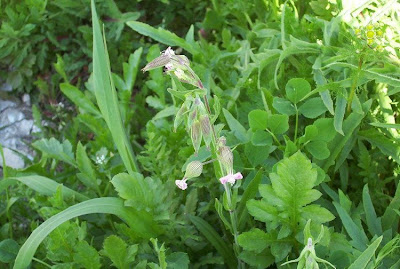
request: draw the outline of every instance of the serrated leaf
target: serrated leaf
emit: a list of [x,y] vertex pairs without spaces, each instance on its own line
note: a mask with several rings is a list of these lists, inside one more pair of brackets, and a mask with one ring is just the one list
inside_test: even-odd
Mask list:
[[90,269],[96,269],[101,267],[100,261],[100,257],[96,249],[91,246],[85,241],[81,241],[77,243],[77,244],[74,248],[74,252],[75,252],[73,256],[75,262],[81,265],[85,268]]
[[63,161],[75,167],[76,167],[76,164],[74,159],[74,155],[72,151],[72,147],[71,143],[67,140],[66,140],[62,143],[61,143],[54,138],[53,137],[49,139],[43,139],[36,141],[32,144],[32,146],[41,151],[49,157],[52,158],[62,161]]
[[120,269],[126,269],[130,268],[130,265],[135,259],[138,248],[139,246],[135,245],[128,247],[124,240],[117,236],[111,235],[104,240],[103,247],[103,255],[107,256],[112,261],[113,265]]
[[252,230],[243,233],[238,236],[238,242],[241,247],[245,250],[252,251],[259,253],[263,251],[269,244],[270,243],[269,238],[269,236],[263,231],[257,228],[253,228]]

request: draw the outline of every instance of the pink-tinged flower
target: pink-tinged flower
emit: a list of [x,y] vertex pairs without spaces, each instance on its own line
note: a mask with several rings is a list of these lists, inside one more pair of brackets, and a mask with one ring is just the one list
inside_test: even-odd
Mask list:
[[221,184],[224,184],[228,182],[232,184],[234,184],[236,180],[242,179],[243,177],[241,173],[239,172],[235,174],[231,174],[231,173],[225,176],[220,178],[219,181],[220,179]]
[[187,179],[183,178],[185,179],[179,180],[175,180],[175,184],[178,185],[176,186],[182,190],[186,190],[187,188],[187,182],[186,184]]

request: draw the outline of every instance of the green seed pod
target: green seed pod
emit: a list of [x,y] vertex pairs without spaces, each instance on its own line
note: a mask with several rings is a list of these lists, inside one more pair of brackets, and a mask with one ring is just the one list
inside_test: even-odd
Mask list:
[[200,123],[203,136],[205,144],[209,148],[212,138],[212,128],[208,115],[203,115],[201,116],[200,117]]
[[203,166],[203,164],[199,161],[192,161],[187,165],[185,174],[184,178],[188,179],[200,176],[202,172]]
[[175,117],[174,124],[174,132],[176,132],[177,127],[182,123],[184,119],[184,115],[188,110],[186,103],[187,102],[184,102],[181,107],[178,111]]
[[192,125],[191,128],[191,137],[193,145],[194,148],[196,153],[197,153],[200,147],[202,138],[201,124],[200,123],[198,120],[195,120]]
[[233,154],[231,150],[228,146],[224,146],[219,149],[219,157],[218,155],[219,160],[227,173],[232,173],[233,169]]

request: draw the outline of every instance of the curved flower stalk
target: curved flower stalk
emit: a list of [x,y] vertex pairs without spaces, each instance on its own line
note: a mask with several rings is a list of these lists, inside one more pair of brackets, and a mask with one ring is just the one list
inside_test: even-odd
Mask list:
[[197,153],[202,143],[211,151],[212,159],[203,163],[195,160],[187,165],[185,174],[183,178],[175,181],[176,186],[182,190],[186,190],[188,186],[187,180],[200,176],[204,165],[215,161],[214,165],[216,177],[224,187],[229,210],[234,239],[234,247],[237,257],[239,254],[239,246],[237,242],[238,233],[237,226],[237,219],[235,210],[231,195],[231,186],[238,180],[244,178],[240,172],[234,173],[233,166],[233,157],[232,150],[227,146],[225,137],[219,137],[215,130],[214,125],[216,117],[212,115],[207,96],[207,91],[199,78],[191,68],[190,63],[187,57],[183,55],[177,55],[169,46],[161,55],[146,65],[142,70],[144,72],[157,68],[164,67],[165,73],[181,82],[193,85],[195,89],[188,91],[185,96],[185,100],[176,115],[174,122],[174,131],[180,124],[184,123],[187,131],[191,138],[195,152]]

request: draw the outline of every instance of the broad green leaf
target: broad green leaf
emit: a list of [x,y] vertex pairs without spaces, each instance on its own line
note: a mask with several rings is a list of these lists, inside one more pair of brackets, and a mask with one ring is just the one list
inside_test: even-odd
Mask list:
[[0,262],[5,263],[9,263],[13,261],[17,255],[19,248],[19,246],[17,242],[12,239],[6,239],[0,242]]
[[318,223],[325,223],[331,221],[335,218],[333,214],[331,212],[324,208],[318,205],[314,204],[306,206],[302,210],[302,217],[305,219],[310,219]]
[[204,220],[199,217],[195,216],[189,215],[190,220],[209,242],[213,245],[220,255],[224,258],[226,265],[230,268],[237,268],[237,259],[235,258],[233,250],[228,243],[225,242],[214,229],[211,225]]
[[63,223],[73,218],[84,215],[96,213],[114,214],[121,218],[130,224],[132,217],[130,213],[125,207],[122,200],[117,198],[106,197],[104,198],[97,198],[80,203],[70,207],[54,216],[42,223],[39,227],[35,229],[20,249],[16,258],[13,269],[27,268],[30,263],[40,243],[56,228]]
[[398,184],[397,187],[395,194],[389,205],[386,209],[382,218],[382,222],[383,230],[387,230],[391,228],[392,228],[394,232],[397,229],[399,221],[399,216],[395,214],[397,213],[394,211],[400,209],[400,184]]
[[137,32],[145,36],[148,36],[157,41],[164,44],[171,46],[177,46],[181,47],[193,55],[198,53],[197,49],[183,39],[179,37],[167,30],[160,28],[157,29],[147,24],[140,22],[135,21],[127,22],[127,25]]
[[377,216],[369,193],[368,185],[366,184],[363,189],[363,204],[366,217],[367,225],[371,235],[382,235],[382,226],[380,220]]
[[294,115],[296,114],[296,110],[293,104],[289,101],[283,98],[275,97],[274,96],[272,106],[281,114],[285,114],[289,116]]
[[273,114],[268,116],[268,123],[267,127],[272,133],[277,134],[281,134],[285,133],[289,128],[289,126],[288,119],[289,121],[288,115],[283,115]]
[[129,173],[132,173],[138,171],[135,157],[125,129],[121,117],[116,91],[111,78],[111,73],[108,55],[105,42],[102,35],[98,18],[95,8],[94,0],[91,0],[93,31],[93,83],[96,99],[102,115],[106,122],[111,132],[112,136],[122,160]]
[[138,250],[138,245],[133,245],[128,247],[124,240],[119,237],[115,235],[111,235],[104,240],[103,247],[103,255],[107,256],[112,262],[114,266],[120,269],[126,269],[130,268],[130,264],[134,261]]
[[263,110],[258,109],[256,110],[252,110],[248,115],[249,124],[252,131],[263,130],[265,130],[267,127],[268,114],[267,112]]
[[251,141],[254,146],[271,146],[272,144],[272,138],[271,134],[266,132],[267,131],[260,130],[258,130],[252,134]]
[[248,200],[246,204],[248,211],[255,219],[264,222],[273,222],[277,220],[278,212],[278,210],[272,205],[268,204],[265,202],[261,200],[257,200],[251,199],[253,200]]
[[101,116],[100,112],[99,111],[95,106],[89,99],[89,98],[78,89],[74,86],[67,83],[61,83],[60,85],[60,89],[75,105],[83,110],[92,114],[96,116]]
[[239,121],[235,119],[229,111],[225,109],[223,109],[223,113],[227,122],[229,127],[234,135],[238,138],[240,142],[244,143],[248,142],[249,139],[248,138],[246,129],[243,127]]
[[319,160],[323,160],[329,157],[330,153],[330,152],[325,141],[318,140],[316,141],[311,141],[310,143],[306,144],[305,148],[311,153],[313,157]]
[[269,236],[263,231],[257,228],[253,228],[252,230],[243,233],[238,236],[238,242],[241,247],[245,250],[252,251],[259,253],[263,251],[269,244],[270,243],[269,238]]
[[333,123],[333,119],[331,118],[322,118],[318,119],[312,124],[317,127],[318,131],[318,139],[316,140],[321,140],[327,142],[331,141],[335,136],[336,134]]
[[274,264],[274,257],[273,257],[268,249],[265,249],[262,253],[257,253],[249,251],[243,251],[239,254],[239,258],[243,261],[252,266],[254,266],[254,268],[267,268],[271,265]]
[[292,103],[297,104],[304,97],[309,93],[311,92],[311,87],[309,83],[305,79],[299,78],[293,78],[288,81],[285,88],[287,97]]
[[76,164],[74,159],[74,155],[72,151],[72,147],[71,143],[67,140],[65,140],[62,144],[53,137],[49,139],[43,139],[36,141],[32,144],[33,147],[41,151],[48,157],[56,159],[67,163],[75,167],[76,167]]
[[335,202],[332,203],[335,207],[343,224],[344,227],[349,235],[353,240],[353,244],[358,250],[363,251],[367,248],[368,239],[364,231],[357,226],[343,207],[339,204]]
[[369,262],[374,256],[374,255],[382,240],[383,236],[380,236],[352,263],[349,268],[349,269],[353,269],[366,268]]
[[316,97],[308,100],[303,104],[299,107],[299,112],[306,117],[312,119],[316,118],[321,115],[327,111],[327,109],[322,101],[322,99],[318,97]]

